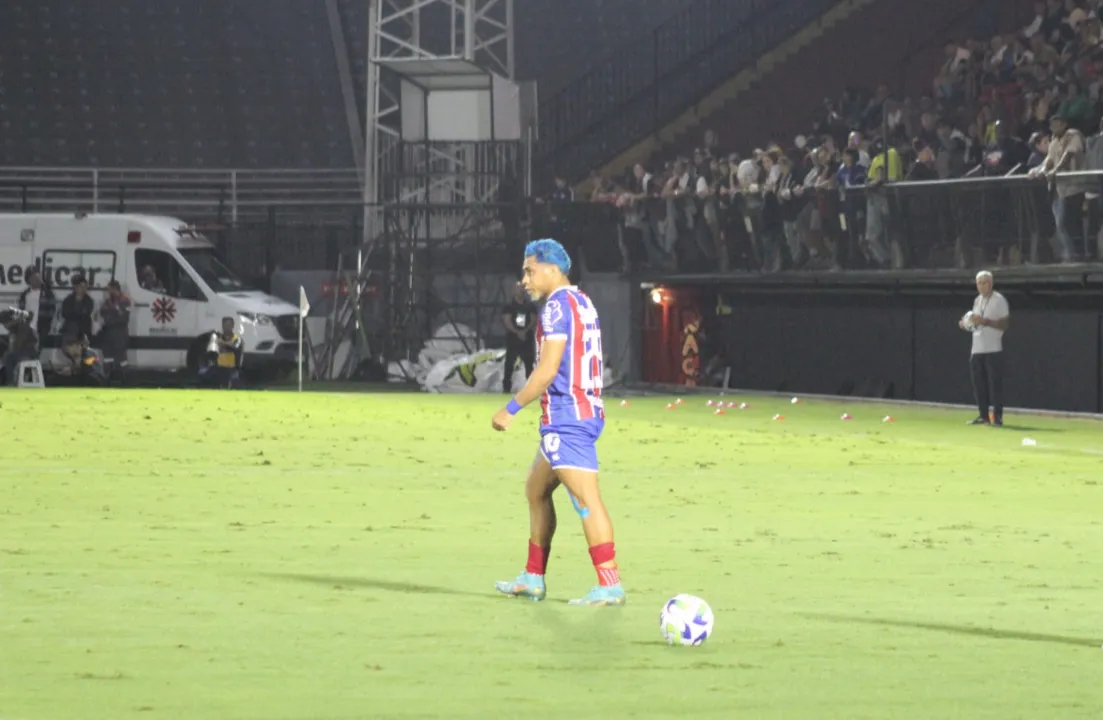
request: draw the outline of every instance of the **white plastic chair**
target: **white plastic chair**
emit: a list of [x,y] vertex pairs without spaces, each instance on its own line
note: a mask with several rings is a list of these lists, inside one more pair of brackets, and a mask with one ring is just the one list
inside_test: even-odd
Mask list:
[[18,363],[16,374],[16,386],[22,388],[45,388],[43,368],[39,360],[31,360]]

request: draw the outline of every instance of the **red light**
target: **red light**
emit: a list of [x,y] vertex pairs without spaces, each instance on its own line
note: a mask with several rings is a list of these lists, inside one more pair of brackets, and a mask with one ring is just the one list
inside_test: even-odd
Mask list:
[[[334,292],[335,284],[329,281],[325,281],[322,285],[322,291],[324,295],[330,295]],[[337,287],[339,295],[343,297],[348,295],[348,284],[342,281]]]
[[139,244],[141,241],[141,231],[129,231],[127,235],[127,244]]

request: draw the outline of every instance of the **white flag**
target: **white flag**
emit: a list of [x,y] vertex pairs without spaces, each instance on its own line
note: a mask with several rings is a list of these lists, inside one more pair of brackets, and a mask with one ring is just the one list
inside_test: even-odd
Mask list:
[[300,286],[299,302],[300,318],[306,318],[310,310],[310,306],[304,288]]

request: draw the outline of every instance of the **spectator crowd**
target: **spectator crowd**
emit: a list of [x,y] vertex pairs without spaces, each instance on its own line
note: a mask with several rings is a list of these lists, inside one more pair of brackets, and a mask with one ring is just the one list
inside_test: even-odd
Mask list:
[[[747,153],[724,146],[716,129],[705,131],[702,145],[688,155],[636,166],[617,179],[592,174],[586,200],[613,205],[619,212],[625,265],[655,269],[780,271],[784,269],[901,268],[925,262],[907,251],[892,215],[899,210],[886,184],[1022,174],[1049,180],[1049,195],[1041,215],[1052,215],[1053,259],[1069,263],[1097,256],[1095,234],[1101,234],[1100,177],[1056,177],[1056,172],[1103,170],[1103,0],[1049,0],[1036,3],[1033,22],[1015,33],[946,44],[944,58],[927,93],[917,99],[896,97],[885,84],[871,91],[848,87],[838,99],[824,99],[820,117],[787,146],[775,140]],[[558,178],[553,205],[575,200],[565,178]]]

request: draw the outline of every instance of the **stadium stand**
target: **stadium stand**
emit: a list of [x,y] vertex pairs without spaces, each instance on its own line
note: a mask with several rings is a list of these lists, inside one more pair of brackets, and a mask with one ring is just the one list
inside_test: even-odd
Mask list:
[[[912,184],[947,178],[992,178],[1037,167],[1045,157],[1052,116],[1064,116],[1073,131],[1091,137],[1076,170],[1103,170],[1100,139],[1094,137],[1102,109],[1099,64],[1103,56],[1098,0],[1033,3],[879,0],[854,13],[848,21],[777,62],[759,63],[751,82],[722,88],[728,95],[698,104],[717,111],[706,117],[696,110],[637,148],[641,170],[637,176],[621,157],[580,188],[582,198],[613,204],[621,210],[624,231],[636,238],[639,258],[664,267],[728,267],[730,252],[733,267],[771,272],[787,268],[906,267],[931,263],[968,266],[971,256],[1001,262],[1090,259],[1098,254],[1096,239],[1100,225],[1099,180],[1082,180],[1049,210],[1044,184],[968,186],[916,194]],[[948,236],[953,260],[929,242],[900,238],[918,226],[927,237]],[[888,181],[889,192],[866,188],[866,171],[872,167],[878,181]],[[854,150],[855,171],[841,169],[848,148]],[[809,196],[798,198],[791,193],[810,177]],[[1039,247],[1038,236],[1051,237],[1051,248]],[[890,153],[887,179],[884,175],[885,149]]]
[[255,12],[242,3],[196,0],[187,4],[153,4],[137,0],[119,0],[107,11],[100,5],[55,0],[15,0],[5,3],[5,19],[0,29],[0,165],[208,168],[213,167],[349,167],[354,164],[345,128],[327,21],[322,4],[279,0],[264,3],[264,12]]
[[[155,5],[141,0],[120,0],[107,7],[58,0],[10,0],[0,27],[0,165],[162,168],[349,168],[357,165],[349,141],[325,4],[278,0],[263,3],[263,12],[252,4],[199,0]],[[538,80],[542,93],[551,96],[620,44],[656,26],[694,0],[599,0],[563,0],[553,3],[519,0],[515,6],[517,78]],[[360,118],[364,121],[368,14],[366,0],[337,0]],[[448,47],[447,22],[429,14],[422,18],[423,42]]]

